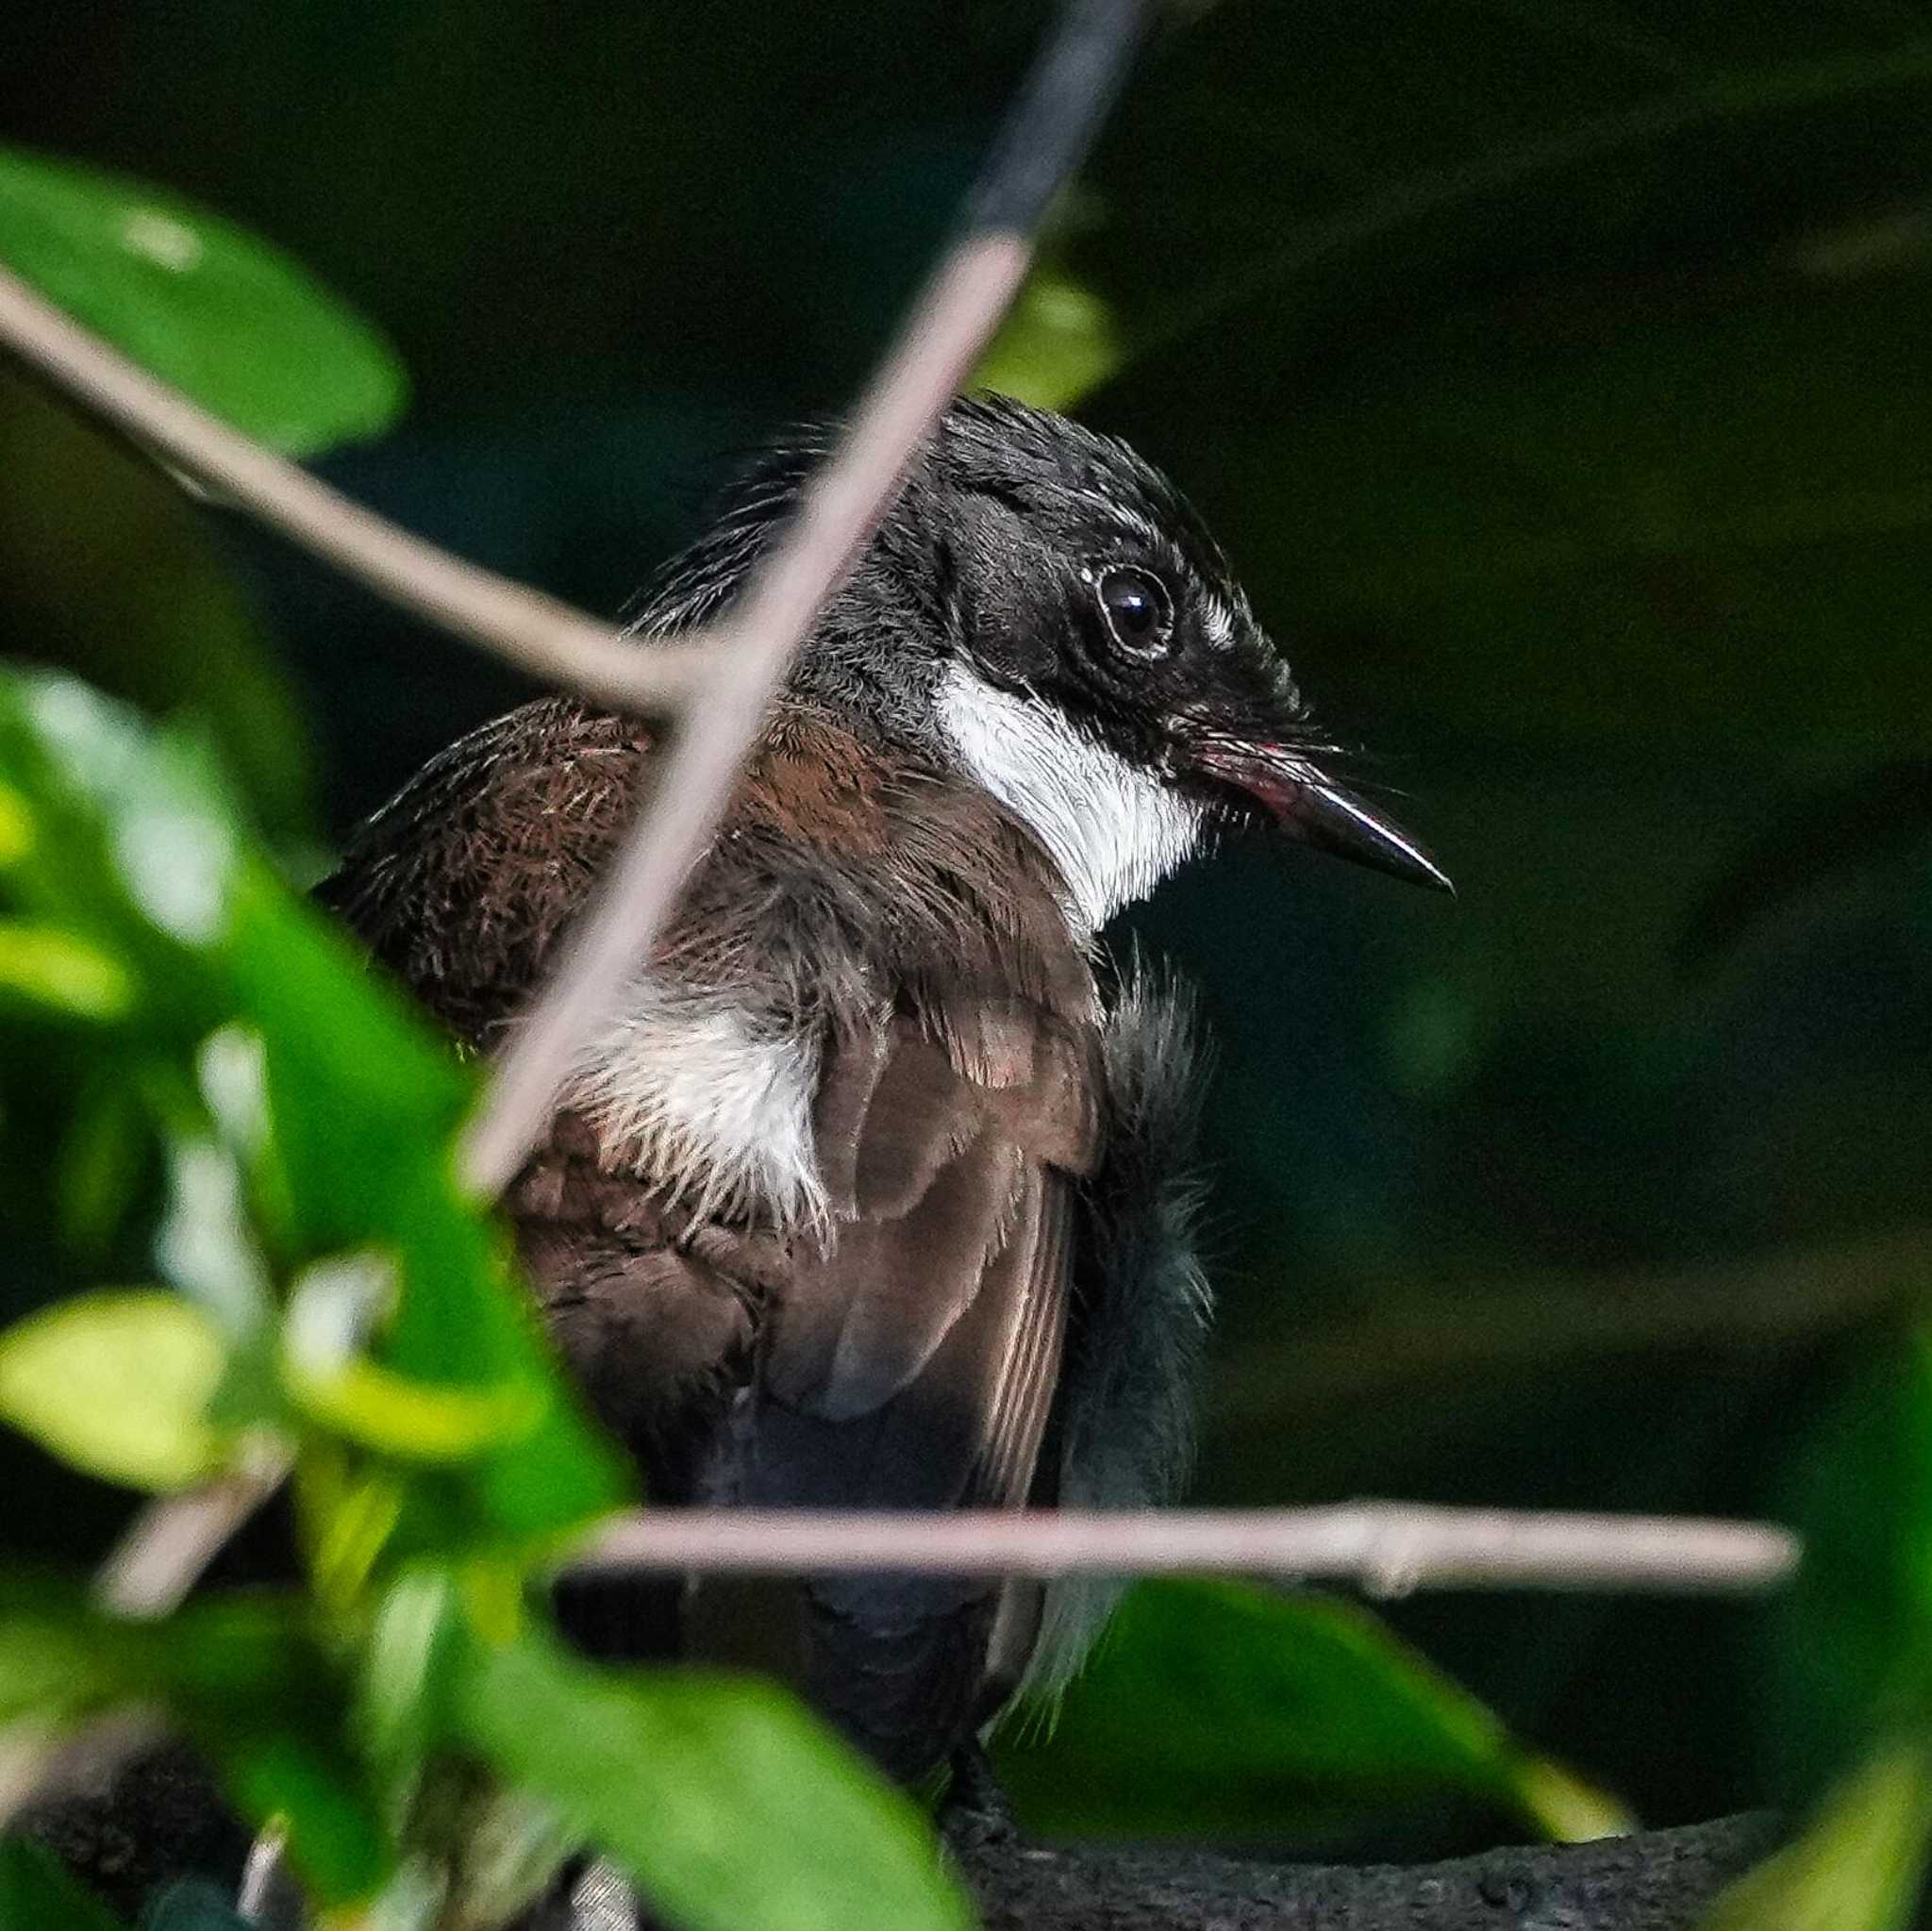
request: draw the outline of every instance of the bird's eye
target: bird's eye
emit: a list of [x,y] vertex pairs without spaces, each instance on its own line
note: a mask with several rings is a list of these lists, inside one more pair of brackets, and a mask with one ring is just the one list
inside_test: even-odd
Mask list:
[[1126,654],[1146,659],[1163,655],[1172,641],[1174,626],[1173,605],[1165,585],[1150,572],[1131,567],[1112,567],[1099,574],[1094,581],[1095,593],[1115,643]]

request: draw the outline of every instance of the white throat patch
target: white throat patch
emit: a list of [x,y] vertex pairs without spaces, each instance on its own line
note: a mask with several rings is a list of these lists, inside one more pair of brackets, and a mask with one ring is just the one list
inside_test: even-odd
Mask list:
[[1094,931],[1121,907],[1145,896],[1196,848],[1203,824],[1201,810],[1153,776],[1082,734],[1052,707],[996,688],[957,660],[948,666],[938,695],[941,726],[968,771],[1029,827],[1055,861],[1064,881],[1069,913],[1085,932]]

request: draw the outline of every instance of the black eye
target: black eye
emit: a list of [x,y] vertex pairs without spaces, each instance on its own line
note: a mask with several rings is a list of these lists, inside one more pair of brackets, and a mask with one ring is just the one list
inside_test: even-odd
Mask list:
[[1162,656],[1171,643],[1174,625],[1173,603],[1160,578],[1144,570],[1125,566],[1107,569],[1095,578],[1095,592],[1116,645],[1128,654],[1141,658]]

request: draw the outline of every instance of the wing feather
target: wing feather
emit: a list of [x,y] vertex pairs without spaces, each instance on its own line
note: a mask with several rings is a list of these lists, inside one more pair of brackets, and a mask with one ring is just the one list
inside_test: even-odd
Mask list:
[[[1065,926],[1046,858],[983,792],[908,773],[808,707],[783,718],[656,960],[660,971],[808,1037],[818,1077],[810,1122],[829,1232],[749,1203],[700,1213],[646,1145],[620,1143],[591,1111],[567,1106],[510,1196],[520,1241],[544,1312],[600,1410],[638,1451],[658,1499],[909,1508],[1022,1505],[1031,1492],[1068,1330],[1074,1185],[1095,1166],[1103,1090],[1091,966]],[[471,1049],[489,1053],[541,977],[649,781],[654,743],[644,728],[553,699],[489,725],[438,759],[364,828],[326,897]],[[807,1690],[888,1767],[908,1776],[925,1769],[977,1717],[999,1590],[970,1579],[862,1576],[794,1590]],[[702,1609],[685,1618],[686,1640],[708,1634]],[[778,1623],[765,1654],[798,1653]]]
[[[848,1219],[825,1249],[791,1273],[764,1325],[740,1496],[753,1506],[926,1508],[1021,1506],[1030,1491],[1065,1343],[1071,1281],[1074,1172],[1049,1156],[1091,1164],[1094,1140],[1068,1124],[1093,1115],[1092,1096],[1058,1090],[1081,1059],[1048,1041],[1044,1014],[1032,1040],[1009,1011],[1001,1018],[999,1051],[953,1056],[909,1021],[894,1022],[893,1065],[880,1071],[869,1057],[850,1077],[866,1084],[874,1104],[855,1110],[834,1056],[823,1121],[851,1125],[861,1142],[850,1155],[828,1147],[826,1167],[891,1176],[874,1188],[855,1187]],[[982,1579],[883,1575],[814,1579],[803,1589],[807,1691],[878,1759],[902,1777],[921,1774],[978,1720],[999,1589]]]

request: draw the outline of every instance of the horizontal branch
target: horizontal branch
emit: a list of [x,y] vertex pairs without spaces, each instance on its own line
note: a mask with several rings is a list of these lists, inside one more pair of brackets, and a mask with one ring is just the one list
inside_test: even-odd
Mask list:
[[[952,1846],[987,1931],[1518,1931],[1561,1925],[1569,1931],[1679,1931],[1699,1923],[1720,1889],[1778,1846],[1779,1820],[1761,1813],[1588,1842],[1500,1848],[1441,1863],[1349,1866],[1229,1856],[1174,1844],[1049,1846],[1024,1836]],[[164,1881],[199,1873],[232,1892],[242,1878],[248,1841],[210,1776],[191,1754],[177,1747],[144,1757],[109,1784],[42,1805],[28,1823],[33,1834],[131,1923]],[[578,1910],[554,1908],[529,1919],[522,1931],[603,1931],[626,1923],[627,1888],[612,1882]]]
[[682,702],[706,654],[701,641],[644,643],[542,592],[460,559],[369,510],[229,426],[108,346],[0,266],[0,344],[64,397],[165,463],[218,501],[237,509],[407,612],[484,648],[535,677],[621,710],[661,714]]
[[570,1563],[573,1574],[641,1571],[776,1575],[884,1571],[983,1575],[1224,1573],[1275,1579],[1347,1581],[1375,1596],[1393,1596],[1423,1589],[1501,1588],[1743,1594],[1770,1590],[1791,1576],[1801,1555],[1796,1536],[1774,1525],[1706,1519],[1526,1512],[1364,1502],[1320,1508],[1250,1511],[886,1513],[672,1509],[641,1511],[606,1525]]
[[[987,1931],[1517,1931],[1561,1926],[1566,1931],[1691,1931],[1724,1888],[1777,1847],[1778,1821],[1763,1812],[1588,1842],[1514,1847],[1432,1864],[1343,1866],[1237,1858],[1180,1846],[1042,1846],[1022,1839],[963,1849],[958,1859]],[[566,1931],[593,1931],[593,1921],[579,1918]]]

